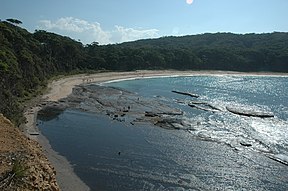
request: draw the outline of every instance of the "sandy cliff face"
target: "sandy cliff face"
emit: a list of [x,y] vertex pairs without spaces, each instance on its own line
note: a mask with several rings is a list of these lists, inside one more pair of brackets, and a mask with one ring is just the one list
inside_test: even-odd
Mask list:
[[49,190],[56,191],[60,190],[57,184],[56,179],[56,172],[47,159],[43,154],[41,146],[37,142],[32,140],[28,138],[23,134],[16,128],[14,127],[12,123],[1,114],[0,115],[0,190],[8,190],[6,191],[15,190],[23,191],[26,190]]

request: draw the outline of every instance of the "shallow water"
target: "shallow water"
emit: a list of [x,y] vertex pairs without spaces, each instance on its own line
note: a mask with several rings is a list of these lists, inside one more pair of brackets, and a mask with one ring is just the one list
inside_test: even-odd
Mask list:
[[[280,77],[231,77],[227,76],[211,77],[197,77],[188,77],[145,79],[105,84],[102,85],[123,88],[144,97],[149,97],[184,111],[184,115],[179,117],[183,119],[189,130],[168,130],[146,124],[131,125],[127,122],[112,121],[108,116],[91,112],[86,104],[85,108],[88,112],[72,109],[67,109],[55,118],[47,120],[38,120],[41,131],[49,140],[53,148],[72,163],[76,172],[84,182],[94,190],[288,190],[288,168],[286,164],[288,151],[288,107],[287,103],[288,79]],[[226,110],[226,106],[272,112],[276,117],[266,119],[235,115]],[[192,108],[186,105],[192,100],[196,100],[211,104],[221,110],[212,112]],[[200,97],[198,99],[172,93],[171,90],[197,93]],[[82,102],[89,103],[89,99]]]
[[[130,81],[126,81],[119,83],[112,83],[108,86],[120,87],[139,94],[143,96],[156,96],[177,108],[181,108],[185,113],[184,117],[194,129],[189,132],[196,135],[200,134],[212,140],[222,142],[237,147],[239,142],[251,143],[253,148],[257,150],[271,152],[275,154],[288,154],[288,77],[262,77],[216,76],[212,77],[198,76],[194,77],[179,77],[169,78],[147,79]],[[276,117],[264,119],[255,117],[245,117],[233,114],[227,111],[226,107],[232,107],[242,110],[261,111],[269,113],[273,113]],[[209,103],[222,111],[211,112],[203,111],[189,107],[185,104],[193,100]],[[200,96],[198,99],[172,93],[171,90],[196,93]],[[181,100],[180,105],[176,100]]]

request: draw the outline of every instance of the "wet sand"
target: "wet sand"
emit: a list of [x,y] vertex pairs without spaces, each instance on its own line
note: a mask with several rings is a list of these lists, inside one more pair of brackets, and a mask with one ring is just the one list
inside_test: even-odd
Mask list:
[[[44,101],[54,101],[56,102],[72,93],[72,89],[77,85],[85,83],[97,83],[110,81],[114,80],[142,78],[148,77],[167,76],[184,76],[207,75],[226,75],[241,76],[245,75],[250,76],[254,75],[257,76],[261,75],[265,76],[269,75],[274,76],[287,76],[288,74],[282,73],[248,73],[220,71],[184,71],[164,70],[156,71],[140,70],[142,71],[124,72],[110,72],[91,74],[84,74],[71,76],[62,78],[58,80],[52,81],[48,86],[48,92],[42,97]],[[38,141],[42,146],[44,150],[46,155],[52,164],[55,168],[57,173],[57,180],[60,187],[63,191],[70,190],[84,190],[82,191],[89,190],[88,186],[83,182],[77,176],[73,171],[73,167],[69,163],[69,162],[65,157],[61,156],[52,149],[50,144],[48,140],[41,134],[37,135],[39,131],[36,124],[37,112],[41,109],[41,105],[37,105],[24,113],[27,120],[25,131],[27,136]]]

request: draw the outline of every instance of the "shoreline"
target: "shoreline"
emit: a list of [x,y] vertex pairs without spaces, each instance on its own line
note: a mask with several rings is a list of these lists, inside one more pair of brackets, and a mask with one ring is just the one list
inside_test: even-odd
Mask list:
[[167,70],[136,70],[138,71],[126,72],[107,72],[91,74],[84,74],[74,75],[62,78],[58,80],[55,80],[48,84],[48,90],[50,91],[41,97],[46,101],[58,101],[62,98],[64,98],[71,94],[74,86],[87,83],[106,83],[114,81],[127,80],[132,79],[130,80],[138,79],[156,77],[186,76],[230,76],[268,76],[283,77],[287,77],[288,73],[263,72],[245,72],[223,71],[189,71]]
[[73,87],[81,84],[90,83],[108,83],[114,81],[140,79],[145,78],[158,77],[181,76],[228,76],[268,76],[287,77],[288,73],[275,73],[261,72],[257,73],[253,72],[250,73],[246,72],[220,71],[187,71],[165,70],[139,70],[141,71],[123,72],[109,72],[90,74],[82,74],[65,77],[53,81],[48,84],[48,91],[42,97],[41,102],[24,112],[24,114],[27,120],[24,131],[26,136],[37,141],[43,148],[44,153],[57,172],[56,177],[61,190],[90,190],[89,188],[75,173],[72,166],[66,158],[53,150],[46,137],[42,135],[38,128],[36,123],[38,110],[41,110],[41,103],[46,102],[56,102],[63,98],[64,98],[71,94]]

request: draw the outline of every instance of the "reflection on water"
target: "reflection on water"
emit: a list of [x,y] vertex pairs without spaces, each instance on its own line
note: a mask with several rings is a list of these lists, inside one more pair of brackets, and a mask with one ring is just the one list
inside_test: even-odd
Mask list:
[[63,113],[64,109],[57,107],[46,107],[42,109],[37,113],[37,119],[43,121],[48,121],[52,120],[56,118],[62,113]]
[[[279,154],[288,155],[288,101],[288,77],[266,77],[220,76],[207,77],[203,76],[195,76],[193,77],[185,77],[150,79],[146,79],[135,81],[126,81],[119,83],[111,83],[110,86],[124,88],[130,91],[137,92],[139,95],[163,97],[166,103],[185,111],[184,119],[186,124],[190,124],[193,129],[189,132],[194,135],[210,140],[228,144],[234,148],[239,149],[244,145],[249,146],[257,151],[275,154]],[[241,111],[249,111],[259,113],[275,114],[275,117],[265,119],[254,117],[238,116],[226,110],[228,108],[235,108]],[[209,112],[200,110],[196,108],[187,107],[187,104],[193,100],[205,103],[217,108],[222,111]],[[200,97],[196,99],[187,96],[177,95],[170,92],[175,89],[180,91],[197,93]]]
[[[185,126],[189,126],[188,130],[168,130],[146,124],[132,126],[126,122],[113,121],[109,118],[99,114],[82,112],[74,110],[66,110],[56,118],[39,124],[42,132],[49,140],[53,148],[68,159],[74,166],[76,173],[94,190],[288,190],[288,176],[286,163],[288,154],[287,133],[288,133],[287,112],[288,104],[282,100],[287,100],[287,78],[235,77],[185,77],[180,78],[147,79],[114,83],[108,85],[127,89],[142,96],[155,98],[164,103],[180,109],[185,112],[184,116],[176,116],[181,117]],[[170,92],[175,89],[180,91],[194,92],[200,95],[197,101],[207,102],[222,110],[218,112],[209,112],[192,108],[182,103],[187,103],[193,99]],[[226,106],[244,107],[249,109],[273,112],[276,117],[266,119],[236,115],[226,110]],[[89,100],[84,100],[85,108],[89,110]]]
[[173,130],[167,130],[156,127],[146,126],[131,126],[124,123],[113,121],[106,117],[71,110],[67,110],[55,119],[41,124],[41,130],[44,135],[48,137],[53,148],[61,154],[67,157],[74,166],[76,173],[94,190],[219,190],[228,189],[237,190],[241,189],[252,190],[267,190],[272,189],[284,190],[288,188],[288,182],[287,167],[260,154],[246,150],[237,152],[224,144],[199,140],[185,131]]

